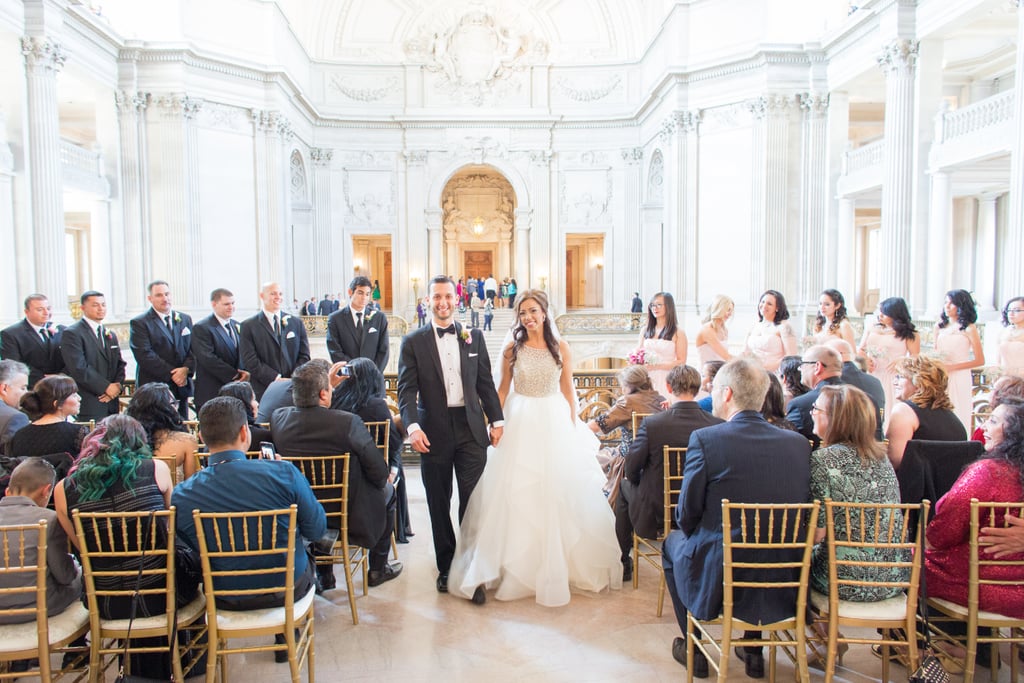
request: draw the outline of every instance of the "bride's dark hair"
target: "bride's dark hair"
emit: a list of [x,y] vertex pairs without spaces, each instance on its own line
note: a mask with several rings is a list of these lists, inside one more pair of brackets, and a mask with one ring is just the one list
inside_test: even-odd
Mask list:
[[526,300],[533,299],[540,305],[543,310],[545,317],[543,325],[543,337],[546,345],[559,368],[562,366],[559,350],[559,344],[554,334],[551,321],[548,297],[543,290],[535,289],[529,289],[518,292],[513,309],[516,315],[516,322],[512,329],[511,368],[515,365],[519,351],[525,343],[529,334],[519,318],[519,308]]

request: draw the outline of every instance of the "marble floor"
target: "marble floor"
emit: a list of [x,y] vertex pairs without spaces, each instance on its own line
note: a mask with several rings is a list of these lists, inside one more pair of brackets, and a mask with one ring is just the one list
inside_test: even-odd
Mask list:
[[[436,574],[424,496],[418,469],[410,468],[407,472],[415,537],[398,549],[405,568],[402,576],[363,595],[357,584],[360,625],[352,626],[343,578],[339,580],[340,589],[328,592],[316,601],[315,679],[322,682],[395,680],[410,683],[434,681],[539,682],[613,681],[617,683],[685,680],[686,671],[670,657],[672,638],[680,634],[668,603],[662,618],[656,618],[658,578],[652,567],[641,567],[639,591],[630,587],[601,594],[574,593],[568,607],[544,608],[529,600],[501,602],[491,599],[482,607],[435,591]],[[275,664],[270,653],[229,658],[230,680],[272,683],[290,681],[287,665]],[[837,673],[837,680],[858,683],[880,679],[881,663],[865,646],[853,646]],[[734,657],[730,665],[730,681],[747,681],[742,664]],[[793,680],[793,666],[781,655],[777,679]],[[891,670],[892,680],[906,680],[907,670],[894,664]],[[823,672],[811,669],[811,681],[823,681]],[[1005,683],[1010,677],[1005,663],[999,677]],[[981,669],[978,681],[988,681],[988,671]]]

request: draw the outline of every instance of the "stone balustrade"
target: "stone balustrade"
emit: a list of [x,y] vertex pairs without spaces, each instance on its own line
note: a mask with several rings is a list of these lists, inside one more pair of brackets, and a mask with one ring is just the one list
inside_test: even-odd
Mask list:
[[844,155],[843,164],[843,171],[844,175],[852,174],[865,169],[881,165],[882,163],[885,146],[885,142],[884,137],[874,141],[853,149],[847,150]]
[[1013,116],[1013,104],[1014,90],[1009,90],[952,111],[943,112],[940,117],[940,125],[939,140],[944,143],[1011,120]]

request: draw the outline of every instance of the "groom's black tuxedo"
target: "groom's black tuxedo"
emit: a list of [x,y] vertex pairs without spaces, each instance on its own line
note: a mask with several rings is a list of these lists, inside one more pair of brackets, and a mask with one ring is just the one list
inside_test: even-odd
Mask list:
[[436,329],[431,323],[403,337],[400,354],[398,384],[398,405],[405,425],[419,424],[430,443],[430,451],[421,458],[421,469],[430,514],[438,570],[447,575],[455,549],[455,536],[450,517],[453,468],[459,485],[459,520],[463,516],[468,501],[486,462],[486,449],[490,442],[485,418],[491,422],[503,420],[501,405],[492,379],[490,362],[482,333],[477,329],[468,330],[468,343],[462,338],[463,328],[456,323],[456,338],[460,359],[461,381],[465,402],[465,408],[449,408]]

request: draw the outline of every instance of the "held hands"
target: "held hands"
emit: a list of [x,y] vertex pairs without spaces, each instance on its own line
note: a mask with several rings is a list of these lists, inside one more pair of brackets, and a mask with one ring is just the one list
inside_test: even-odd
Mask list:
[[492,426],[490,429],[490,438],[492,446],[497,446],[500,441],[503,434],[503,426],[497,427]]
[[1006,514],[1005,521],[1009,526],[1004,528],[996,527],[987,527],[980,529],[979,542],[987,546],[981,550],[987,554],[999,558],[1024,552],[1024,519]]

